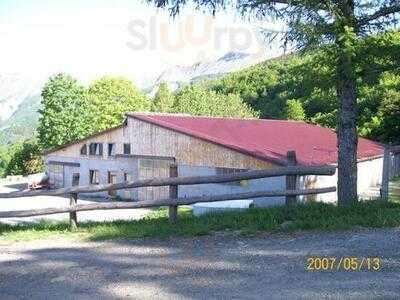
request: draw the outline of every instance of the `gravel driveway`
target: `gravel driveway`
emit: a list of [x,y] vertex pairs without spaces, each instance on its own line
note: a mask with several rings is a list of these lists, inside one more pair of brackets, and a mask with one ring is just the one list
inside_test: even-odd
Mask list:
[[[14,198],[9,199],[5,198],[0,198],[0,211],[22,210],[69,206],[69,197],[53,196],[36,196],[38,197]],[[79,212],[78,215],[78,221],[103,221],[120,220],[139,219],[146,215],[151,210],[147,209],[126,209],[122,210],[95,211]],[[0,221],[4,223],[13,224],[28,222],[36,222],[42,219],[56,221],[65,220],[69,218],[69,214],[65,213],[63,214],[59,214],[43,216],[23,218],[13,218],[1,219]],[[18,184],[10,184],[6,186],[0,186],[0,192],[5,193],[26,189],[27,185],[26,183],[20,183]],[[109,201],[105,199],[85,198],[79,197],[78,204],[87,204],[99,202]]]
[[[0,245],[0,287],[1,299],[113,299],[125,298],[146,299],[288,299],[296,298],[385,299],[400,298],[400,228],[389,229],[370,230],[362,229],[337,233],[304,232],[260,235],[256,237],[245,237],[230,233],[218,233],[208,236],[193,238],[187,238],[116,240],[109,242],[79,242],[61,239]],[[381,257],[383,266],[380,271],[305,271],[305,263],[308,256],[334,256]]]

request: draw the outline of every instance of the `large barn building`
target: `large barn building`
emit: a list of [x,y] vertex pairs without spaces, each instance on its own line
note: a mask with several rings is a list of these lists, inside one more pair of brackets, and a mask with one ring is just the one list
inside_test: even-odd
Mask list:
[[[112,183],[158,177],[168,177],[170,164],[177,164],[179,176],[191,176],[225,174],[252,169],[278,168],[287,164],[286,154],[290,149],[296,152],[298,165],[306,165],[337,164],[337,144],[335,132],[329,129],[297,121],[223,118],[168,114],[128,113],[122,125],[100,132],[77,141],[60,146],[45,153],[46,171],[54,188],[67,187],[74,185],[94,185],[102,183]],[[360,195],[366,194],[371,188],[380,185],[383,160],[383,145],[363,138],[359,138],[358,147],[358,188]],[[190,186],[180,186],[178,192],[180,197],[253,191],[285,189],[285,177],[272,178],[228,183]],[[116,196],[134,201],[164,198],[168,198],[168,187],[152,187],[112,192],[110,196]],[[337,177],[333,176],[304,176],[299,179],[299,187],[323,187],[336,185]],[[254,204],[260,206],[284,203],[284,197],[254,199]],[[305,200],[336,201],[336,192],[309,197]],[[106,191],[96,196],[107,196]]]

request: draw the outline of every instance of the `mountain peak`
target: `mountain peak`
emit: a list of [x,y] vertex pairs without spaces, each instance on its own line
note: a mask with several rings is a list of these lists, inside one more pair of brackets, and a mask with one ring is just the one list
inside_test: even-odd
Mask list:
[[231,51],[225,54],[225,55],[218,59],[218,61],[227,61],[240,60],[248,57],[249,55],[248,53],[240,52]]
[[[214,78],[232,72],[240,70],[260,62],[261,58],[255,57],[249,54],[237,51],[230,51],[221,57],[210,61],[198,62],[190,66],[172,66],[164,71],[157,79],[154,85],[156,87],[162,82],[168,83],[171,89],[175,90],[179,87],[180,83],[188,83],[196,81],[203,78]],[[150,94],[154,94],[153,90]]]

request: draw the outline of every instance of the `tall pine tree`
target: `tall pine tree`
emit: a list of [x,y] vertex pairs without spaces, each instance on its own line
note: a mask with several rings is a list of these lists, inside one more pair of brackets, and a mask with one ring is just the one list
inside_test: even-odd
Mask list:
[[163,82],[159,85],[157,92],[154,97],[152,105],[152,111],[155,112],[171,112],[174,104],[174,95],[170,90],[167,83]]

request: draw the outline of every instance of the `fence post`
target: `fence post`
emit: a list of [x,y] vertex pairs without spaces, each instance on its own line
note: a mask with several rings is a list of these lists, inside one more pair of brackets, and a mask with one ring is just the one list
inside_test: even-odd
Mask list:
[[[70,229],[72,230],[76,230],[78,225],[77,216],[77,212],[71,212],[69,213],[70,219]],[[74,193],[71,193],[70,196],[70,206],[75,206],[77,203],[78,194]]]
[[[286,175],[286,190],[296,190],[297,186],[297,176],[295,175]],[[288,151],[287,154],[287,159],[288,163],[287,166],[295,166],[297,163],[296,155],[295,151]],[[295,195],[293,196],[286,196],[285,202],[289,207],[289,205],[293,205],[297,203],[297,196]]]
[[[174,205],[170,205],[169,208],[169,222],[171,223],[175,223],[177,219],[177,212],[178,206]],[[169,197],[170,199],[174,199],[178,198],[178,186],[176,185],[170,185],[169,188]],[[176,164],[170,166],[169,175],[171,177],[178,177],[178,169]]]
[[389,186],[390,158],[390,148],[386,146],[384,150],[383,165],[382,172],[381,193],[381,200],[386,201],[388,200],[389,192]]

